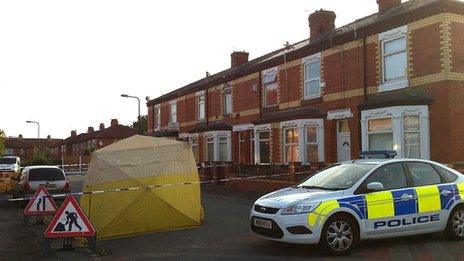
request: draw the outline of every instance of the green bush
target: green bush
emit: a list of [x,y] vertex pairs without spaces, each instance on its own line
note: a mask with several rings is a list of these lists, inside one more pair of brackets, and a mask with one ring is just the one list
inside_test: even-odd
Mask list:
[[32,157],[26,160],[21,161],[21,165],[22,167],[40,165],[60,165],[61,163],[60,159],[58,159],[52,158],[46,155],[41,154],[39,155],[35,155]]

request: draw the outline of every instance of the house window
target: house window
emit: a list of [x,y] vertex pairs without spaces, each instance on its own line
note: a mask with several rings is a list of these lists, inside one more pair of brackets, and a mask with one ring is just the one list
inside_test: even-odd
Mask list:
[[288,163],[294,162],[298,162],[299,154],[299,138],[298,129],[296,128],[290,128],[292,129],[287,129],[283,132],[285,132],[285,145],[284,143],[285,150],[284,148],[285,154],[285,162]]
[[368,138],[369,150],[393,150],[393,137],[392,122],[391,118],[382,118],[380,119],[373,119],[368,121]]
[[317,135],[317,126],[310,126],[306,127],[306,141],[307,161],[309,163],[314,163],[319,161],[318,152],[319,154],[319,149]]
[[304,95],[305,99],[311,99],[309,98],[319,97],[321,94],[321,84],[320,80],[321,66],[321,62],[320,60],[316,60],[314,61],[308,62],[304,64]]
[[407,74],[407,36],[406,38],[407,30],[407,26],[401,26],[403,27],[396,28],[383,33],[379,34],[379,40],[381,45],[382,73],[382,83],[379,87],[379,91],[388,91],[408,87]]
[[270,162],[270,132],[268,131],[258,132],[259,150],[259,163],[264,164],[269,164]]
[[231,115],[232,113],[232,94],[230,88],[229,90],[225,90],[223,94],[223,105],[224,115]]
[[198,106],[197,111],[198,113],[197,118],[200,122],[201,121],[205,119],[205,96],[203,95],[197,97],[198,100],[197,104]]
[[198,137],[194,136],[190,136],[189,138],[189,142],[191,146],[194,156],[196,161],[199,161],[199,148]]
[[229,142],[227,137],[219,137],[219,161],[224,162],[228,161],[228,148]]
[[362,150],[383,150],[388,149],[397,151],[398,157],[411,158],[430,159],[430,153],[429,115],[428,105],[410,106],[399,106],[387,107],[369,110],[361,111]]
[[206,161],[211,162],[215,161],[214,160],[214,139],[213,137],[210,137],[206,138]]
[[420,131],[420,117],[417,115],[409,115],[403,117],[403,128],[404,150],[404,157],[409,158],[418,158],[422,157],[420,152],[421,150]]
[[401,37],[383,42],[383,61],[384,67],[383,78],[384,82],[399,80],[406,78],[407,62],[407,58],[406,37],[401,35]]
[[14,154],[13,153],[13,149],[11,148],[6,148],[5,150],[5,154],[10,155]]
[[278,71],[277,67],[269,69],[263,72],[263,78],[262,80],[264,92],[264,106],[266,107],[270,107],[278,105],[278,88],[277,75]]
[[174,102],[170,104],[170,122],[175,123],[177,122],[177,104],[178,103]]
[[159,129],[161,124],[161,116],[160,109],[159,107],[155,107],[154,112],[154,119],[155,129]]

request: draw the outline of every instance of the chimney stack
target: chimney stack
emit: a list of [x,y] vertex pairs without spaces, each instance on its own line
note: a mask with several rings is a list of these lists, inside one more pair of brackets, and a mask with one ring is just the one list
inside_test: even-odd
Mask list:
[[51,139],[51,135],[47,135],[47,140],[50,140]]
[[88,129],[88,133],[93,133],[94,132],[94,128],[91,126],[89,126]]
[[19,139],[22,139],[23,137],[22,133],[21,135],[20,133],[18,136]]
[[321,9],[321,10],[315,12],[311,14],[308,18],[310,29],[310,39],[315,39],[321,36],[322,35],[329,33],[331,30],[335,29],[335,22],[336,16],[335,12]]
[[248,62],[249,54],[248,52],[242,51],[236,51],[232,53],[231,54],[231,68],[235,68],[240,66]]
[[400,5],[401,4],[401,0],[377,0],[377,3],[379,7],[379,13],[381,14],[386,12],[395,7]]
[[111,119],[111,126],[114,126],[118,125],[118,120],[116,119]]
[[99,127],[99,131],[103,131],[105,128],[105,127],[104,123],[100,123]]
[[71,133],[72,138],[73,137],[77,135],[77,134],[76,130],[72,130]]

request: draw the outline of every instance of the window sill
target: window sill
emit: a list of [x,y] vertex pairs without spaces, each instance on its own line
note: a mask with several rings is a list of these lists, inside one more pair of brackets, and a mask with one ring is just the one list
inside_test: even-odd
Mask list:
[[408,79],[400,79],[402,80],[398,80],[387,82],[386,82],[380,85],[378,91],[381,92],[391,91],[394,90],[401,89],[405,88],[409,86],[409,82]]

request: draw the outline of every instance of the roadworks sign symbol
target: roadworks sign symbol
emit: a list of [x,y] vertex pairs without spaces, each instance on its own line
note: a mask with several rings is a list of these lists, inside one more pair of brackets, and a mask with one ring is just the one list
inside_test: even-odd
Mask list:
[[58,208],[52,197],[46,188],[42,185],[40,185],[31,199],[27,205],[23,212],[25,216],[38,215],[50,215],[56,212]]
[[87,217],[77,201],[73,196],[68,196],[64,201],[45,231],[43,235],[47,238],[79,237],[91,237],[95,236],[95,230]]

